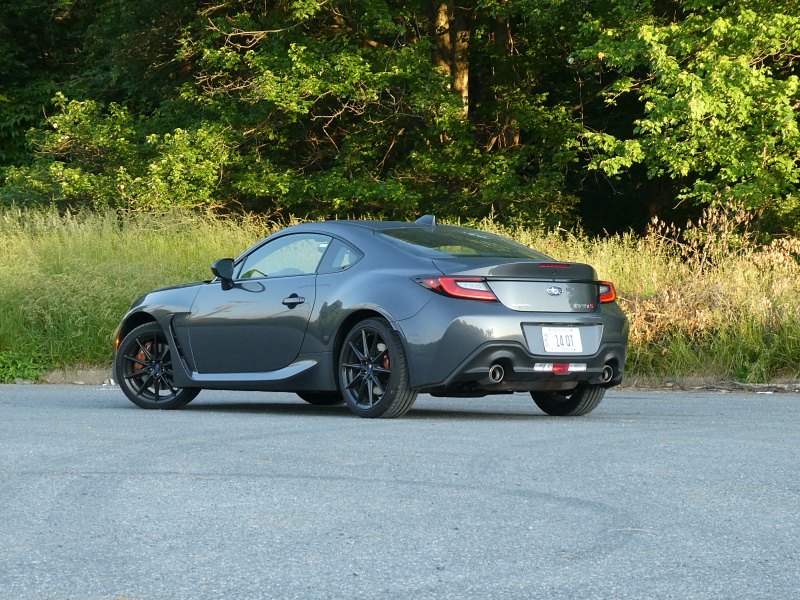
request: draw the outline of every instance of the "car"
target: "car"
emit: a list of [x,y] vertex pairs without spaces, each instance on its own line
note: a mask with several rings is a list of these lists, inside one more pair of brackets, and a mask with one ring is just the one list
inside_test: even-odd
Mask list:
[[559,261],[505,237],[466,227],[439,224],[428,214],[414,222],[348,220],[313,222],[291,226],[262,240],[235,259],[221,258],[212,264],[213,279],[149,292],[134,302],[117,329],[113,375],[124,393],[134,404],[147,409],[177,409],[187,404],[202,390],[250,390],[292,392],[313,406],[345,403],[358,417],[387,418],[405,415],[421,392],[437,397],[480,397],[491,394],[529,393],[536,405],[549,416],[586,415],[599,404],[606,390],[622,382],[629,332],[628,320],[618,304],[613,283],[599,280],[595,269],[586,264]]

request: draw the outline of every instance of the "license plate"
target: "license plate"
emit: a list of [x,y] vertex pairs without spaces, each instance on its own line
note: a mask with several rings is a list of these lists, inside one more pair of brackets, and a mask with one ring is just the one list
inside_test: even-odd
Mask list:
[[571,353],[583,353],[580,329],[576,327],[542,327],[542,333],[545,352],[551,353],[568,354]]

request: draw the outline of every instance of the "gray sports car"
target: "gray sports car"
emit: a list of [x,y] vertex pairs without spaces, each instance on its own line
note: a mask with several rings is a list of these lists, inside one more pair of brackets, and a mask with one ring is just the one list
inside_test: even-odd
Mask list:
[[437,225],[434,217],[428,215],[415,222],[329,221],[292,226],[264,239],[235,259],[219,259],[210,267],[215,279],[153,291],[135,301],[118,328],[114,370],[119,385],[130,400],[142,408],[171,409],[186,405],[203,389],[253,390],[293,392],[312,405],[347,404],[352,412],[363,417],[399,417],[408,411],[421,391],[437,396],[479,396],[526,391],[547,415],[585,415],[598,405],[607,389],[622,381],[628,338],[628,321],[616,302],[614,284],[600,280],[590,265],[557,261],[507,238],[469,228]]

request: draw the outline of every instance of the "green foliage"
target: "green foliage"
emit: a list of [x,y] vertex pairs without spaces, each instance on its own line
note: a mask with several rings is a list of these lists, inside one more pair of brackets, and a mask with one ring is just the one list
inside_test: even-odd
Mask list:
[[144,118],[136,119],[123,107],[112,103],[105,112],[95,101],[68,101],[61,93],[53,100],[61,112],[48,120],[50,128],[41,132],[32,132],[30,142],[38,149],[40,157],[29,166],[10,168],[3,197],[5,202],[19,205],[60,204],[97,208],[122,207],[133,210],[156,210],[177,207],[212,206],[220,202],[215,193],[230,154],[224,134],[216,125],[202,123],[196,131],[177,129],[167,134],[146,133],[153,125]]
[[790,226],[798,213],[797,185],[800,180],[800,130],[797,123],[800,104],[800,81],[795,63],[800,47],[800,6],[793,2],[749,2],[723,3],[701,1],[676,3],[677,12],[661,16],[638,7],[619,23],[592,21],[586,28],[585,35],[598,41],[576,54],[583,60],[602,69],[612,69],[611,84],[603,92],[607,105],[612,107],[623,96],[634,93],[644,108],[627,135],[609,135],[591,132],[584,139],[597,152],[591,166],[614,176],[635,163],[645,163],[649,177],[665,176],[679,181],[683,187],[678,198],[708,205],[721,203],[765,211],[776,220]]
[[[91,8],[74,5],[71,13],[90,20],[83,48],[87,60],[81,79],[73,79],[56,101],[56,113],[27,136],[35,157],[31,164],[12,164],[0,193],[1,203],[133,208],[139,210],[177,206],[237,205],[275,215],[345,216],[361,214],[403,219],[425,211],[479,218],[493,211],[498,217],[547,224],[575,220],[577,197],[565,188],[565,174],[578,159],[574,125],[564,104],[535,89],[543,75],[533,65],[545,53],[535,19],[528,19],[524,3],[513,8],[506,18],[520,20],[516,46],[526,54],[518,59],[490,40],[498,6],[476,8],[471,117],[467,116],[449,77],[433,62],[432,5],[390,5],[379,0],[332,3],[288,3],[223,2],[191,12],[181,3],[168,2],[153,12],[153,3],[118,0]],[[172,34],[164,41],[149,33],[159,28]],[[148,90],[161,90],[160,104]],[[502,74],[491,65],[503,62]],[[156,14],[145,27],[145,15]]]
[[12,383],[18,379],[31,381],[35,381],[41,378],[47,367],[43,360],[43,357],[37,353],[27,353],[11,351],[4,351],[0,353],[0,383]]
[[53,22],[62,12],[58,6],[43,8],[40,3],[29,0],[8,0],[0,5],[0,178],[6,165],[25,163],[29,160],[24,134],[30,127],[42,124],[42,108],[49,100],[58,87],[58,73],[62,65],[59,61],[41,61],[42,54],[52,50],[60,43],[70,45],[73,31],[69,28],[59,29],[59,35],[55,35]]
[[473,4],[401,2],[390,0],[277,1],[231,0],[200,4],[173,0],[66,0],[43,5],[35,0],[9,0],[0,6],[0,204],[117,207],[141,211],[180,207],[242,209],[285,218],[294,213],[314,217],[376,216],[402,219],[428,212],[477,220],[490,214],[506,222],[545,226],[582,224],[591,230],[643,228],[654,213],[697,216],[704,205],[725,204],[763,212],[762,227],[770,231],[795,230],[800,216],[800,70],[800,4],[794,1],[630,0],[483,0]]
[[[216,72],[206,80],[205,96],[215,102],[228,101],[230,93],[267,115],[257,124],[270,144],[257,148],[259,158],[269,161],[263,180],[254,169],[236,181],[240,191],[265,190],[277,178],[284,188],[277,202],[294,212],[332,216],[369,215],[404,218],[423,211],[478,217],[493,212],[504,217],[551,223],[574,219],[574,198],[564,192],[564,174],[578,148],[569,133],[570,121],[563,110],[549,111],[544,94],[523,94],[512,77],[492,91],[477,78],[474,118],[464,119],[461,99],[450,90],[447,79],[431,60],[431,40],[418,37],[429,17],[424,11],[382,21],[369,15],[386,14],[387,8],[379,3],[347,4],[343,23],[332,8],[320,9],[321,28],[311,28],[307,23],[259,38],[259,43],[237,31],[265,31],[292,17],[279,14],[237,13],[236,19],[218,17],[218,30],[226,32],[225,41],[205,50],[200,65],[205,72]],[[533,131],[548,143],[502,146],[503,129],[484,119],[498,120],[497,108],[480,111],[480,89],[505,96],[503,120],[513,124],[514,132]]]

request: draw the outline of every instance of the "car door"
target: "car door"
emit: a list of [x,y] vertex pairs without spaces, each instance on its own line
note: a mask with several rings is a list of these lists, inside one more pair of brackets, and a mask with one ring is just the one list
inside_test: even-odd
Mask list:
[[224,290],[221,282],[215,281],[204,286],[197,295],[187,321],[191,350],[197,372],[203,374],[232,373],[261,373],[275,371],[289,365],[299,354],[315,299],[316,270],[332,238],[319,234],[298,233],[272,239],[257,247],[237,263],[233,287]]

